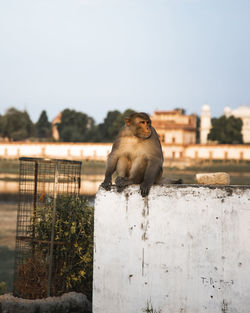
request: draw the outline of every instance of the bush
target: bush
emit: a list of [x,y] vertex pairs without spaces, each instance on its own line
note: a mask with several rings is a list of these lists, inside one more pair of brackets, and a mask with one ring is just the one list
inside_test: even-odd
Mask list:
[[[93,207],[90,206],[85,198],[73,196],[58,196],[56,200],[56,215],[54,231],[55,231],[55,240],[53,256],[53,265],[51,291],[51,296],[58,296],[66,292],[74,291],[84,293],[91,300],[92,290],[93,252]],[[19,265],[18,272],[18,278],[15,283],[15,287],[21,297],[31,299],[47,297],[49,262],[49,255],[53,214],[53,210],[54,200],[52,198],[45,200],[46,206],[37,208],[29,230],[32,255],[28,258],[24,264]]]

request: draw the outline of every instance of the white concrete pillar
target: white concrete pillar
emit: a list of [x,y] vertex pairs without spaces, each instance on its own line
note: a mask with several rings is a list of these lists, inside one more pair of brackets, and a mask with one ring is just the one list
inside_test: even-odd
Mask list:
[[250,305],[250,186],[212,186],[184,185],[182,186],[153,186],[149,195],[145,200],[139,193],[139,186],[131,186],[122,193],[117,193],[113,188],[110,192],[100,189],[97,194],[95,204],[95,237],[94,262],[93,313],[143,313],[149,301],[156,312],[167,313],[249,313]]
[[211,118],[210,107],[207,105],[203,105],[202,110],[201,116],[200,133],[200,143],[202,144],[206,144],[208,141],[207,137],[210,131],[211,127]]

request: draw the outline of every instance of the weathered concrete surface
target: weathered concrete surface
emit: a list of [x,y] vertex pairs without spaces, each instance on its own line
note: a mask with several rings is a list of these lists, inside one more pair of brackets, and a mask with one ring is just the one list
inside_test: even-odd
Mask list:
[[149,300],[156,312],[169,313],[250,313],[250,186],[184,186],[153,186],[147,199],[143,199],[139,193],[139,186],[131,186],[122,193],[116,193],[114,189],[109,192],[100,189],[97,195],[95,205],[95,240],[93,313],[139,313],[144,311]]
[[81,293],[71,292],[58,297],[49,297],[45,299],[29,300],[14,297],[10,294],[0,296],[0,312],[3,313],[50,313],[54,312],[67,313],[91,313],[91,306],[86,296]]

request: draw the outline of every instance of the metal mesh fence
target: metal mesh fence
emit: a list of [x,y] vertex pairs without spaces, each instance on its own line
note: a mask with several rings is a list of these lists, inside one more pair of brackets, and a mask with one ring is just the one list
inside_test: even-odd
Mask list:
[[53,281],[53,270],[57,265],[53,260],[53,252],[60,246],[61,242],[56,239],[54,231],[56,220],[56,211],[61,209],[58,207],[59,199],[63,196],[79,196],[80,185],[81,162],[77,161],[41,159],[37,158],[20,158],[19,189],[19,200],[17,220],[15,260],[14,277],[14,295],[24,297],[27,292],[27,298],[32,298],[32,290],[28,291],[29,288],[34,289],[34,285],[26,283],[34,280],[39,290],[40,297],[44,297],[54,295],[56,291],[51,287],[56,284]]

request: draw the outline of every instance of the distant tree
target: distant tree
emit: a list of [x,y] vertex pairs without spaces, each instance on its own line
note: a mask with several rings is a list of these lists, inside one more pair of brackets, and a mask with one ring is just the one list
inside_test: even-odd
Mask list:
[[223,115],[219,118],[213,118],[212,121],[212,127],[208,135],[208,139],[213,141],[217,141],[222,144],[234,144],[239,143],[237,144],[243,143],[242,134],[241,135],[242,125],[242,121],[240,118],[236,118],[233,116],[227,117]]
[[123,114],[121,112],[117,110],[111,111],[108,112],[106,118],[105,118],[103,123],[98,125],[99,131],[101,135],[101,136],[100,140],[106,142],[110,142],[114,140],[122,126],[124,125],[124,119],[134,112],[134,111],[130,109],[126,109]]
[[116,133],[116,129],[114,129],[114,124],[115,122],[121,114],[120,111],[116,110],[112,111],[110,111],[108,112],[106,117],[104,120],[104,122],[98,125],[100,136],[101,134],[101,141],[112,141],[114,138]]
[[126,110],[118,117],[114,123],[114,127],[116,130],[116,136],[122,126],[125,124],[125,118],[130,116],[131,114],[135,112],[135,111],[131,109],[128,109]]
[[3,117],[4,116],[0,115],[0,137],[4,136],[3,135]]
[[196,118],[196,143],[200,143],[200,116],[197,115]]
[[47,139],[52,137],[51,124],[48,120],[47,114],[45,110],[43,110],[36,124],[36,129],[37,137],[41,139]]
[[25,111],[20,111],[14,108],[10,108],[2,118],[1,120],[2,136],[6,137],[10,140],[18,141],[19,140],[24,140],[33,136],[34,136],[35,130],[34,126],[30,118],[28,113]]
[[87,142],[97,142],[99,141],[98,130],[97,125],[96,127],[95,120],[93,118],[88,116],[88,117],[87,129],[84,136],[84,141]]
[[100,132],[99,125],[97,125],[96,126],[95,121],[92,126],[88,129],[86,133],[86,137],[85,142],[102,142],[102,136]]
[[180,110],[181,112],[181,114],[185,115],[186,113],[186,109],[177,107],[178,108],[173,109],[176,110]]
[[60,139],[61,141],[70,142],[79,142],[90,141],[91,139],[91,135],[92,129],[94,126],[94,121],[92,118],[85,114],[80,112],[74,111],[76,110],[65,109],[62,113],[61,121],[62,122],[58,124],[58,128]]

